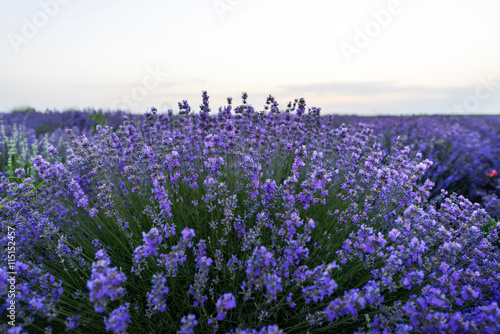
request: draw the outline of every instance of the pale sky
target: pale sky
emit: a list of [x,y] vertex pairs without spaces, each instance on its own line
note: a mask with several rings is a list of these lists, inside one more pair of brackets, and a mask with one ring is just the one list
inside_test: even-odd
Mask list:
[[0,112],[27,105],[40,109],[92,108],[128,110],[142,114],[152,106],[163,112],[172,107],[177,112],[177,102],[187,99],[196,111],[201,101],[201,90],[208,90],[212,109],[216,111],[230,95],[238,105],[242,91],[249,93],[249,102],[260,111],[270,93],[283,107],[294,98],[304,97],[309,106],[321,107],[324,113],[375,115],[380,114],[464,113],[471,114],[500,113],[500,0],[387,0],[383,1],[211,0],[159,1],[103,0],[0,0]]

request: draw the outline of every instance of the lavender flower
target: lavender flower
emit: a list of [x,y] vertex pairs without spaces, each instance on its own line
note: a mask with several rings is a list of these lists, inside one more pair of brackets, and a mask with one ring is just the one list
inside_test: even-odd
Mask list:
[[165,286],[166,282],[166,278],[159,274],[154,275],[152,280],[153,288],[151,292],[147,294],[148,311],[146,311],[149,318],[154,314],[158,312],[164,312],[166,309],[166,296],[169,292],[169,288]]
[[111,312],[109,318],[104,316],[104,322],[106,327],[106,331],[113,331],[114,333],[118,333],[122,334],[126,333],[127,326],[131,321],[130,314],[129,316],[128,309],[131,303],[126,303],[125,305],[121,305],[116,309]]
[[217,320],[220,321],[224,320],[226,317],[227,311],[236,307],[236,301],[234,297],[231,293],[227,293],[225,294],[219,298],[216,304],[216,308],[218,313],[217,316]]
[[194,332],[194,328],[198,323],[195,316],[196,315],[190,314],[188,316],[184,316],[181,320],[181,327],[179,331],[176,333],[181,334],[193,334]]
[[105,250],[99,250],[96,254],[97,262],[92,263],[92,270],[91,279],[87,282],[87,286],[90,291],[90,301],[94,303],[94,308],[96,312],[100,313],[104,312],[106,306],[110,300],[113,301],[116,299],[125,295],[125,289],[121,286],[127,278],[122,272],[118,271],[116,267],[112,268],[107,267],[111,264],[110,258],[107,255]]
[[68,317],[66,318],[67,322],[66,321],[66,326],[67,330],[70,330],[75,328],[76,327],[80,326],[80,324],[77,320],[82,317],[79,315],[74,315],[76,316]]

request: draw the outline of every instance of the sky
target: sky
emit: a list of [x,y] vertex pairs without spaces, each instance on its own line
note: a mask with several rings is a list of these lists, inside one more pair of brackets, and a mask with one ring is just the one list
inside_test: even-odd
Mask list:
[[153,107],[164,113],[170,108],[177,112],[178,101],[187,100],[196,111],[201,102],[201,91],[208,91],[212,110],[217,110],[230,97],[239,105],[242,91],[249,94],[248,102],[261,111],[268,95],[273,95],[283,108],[296,98],[305,97],[308,107],[321,107],[323,114],[393,115],[426,114],[500,114],[500,1],[496,0],[370,0],[343,1],[309,0],[186,0],[182,1],[154,0],[35,0],[12,1],[0,0],[0,111],[7,112],[15,108],[30,106],[38,110],[53,109],[61,110],[89,108],[143,113]]

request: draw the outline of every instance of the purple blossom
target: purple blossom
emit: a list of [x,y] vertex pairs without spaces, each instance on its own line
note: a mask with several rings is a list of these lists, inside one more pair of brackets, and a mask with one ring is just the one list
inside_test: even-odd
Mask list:
[[203,293],[208,277],[209,269],[213,261],[212,259],[205,256],[200,258],[198,270],[194,278],[194,284],[189,287],[188,293],[194,296],[194,300],[193,306],[195,307],[199,306],[203,306],[207,298]]
[[128,312],[128,309],[131,303],[126,303],[125,305],[121,305],[117,308],[111,312],[109,318],[104,316],[104,322],[106,327],[106,331],[113,331],[114,333],[118,333],[122,334],[126,333],[126,330],[129,323],[131,323],[131,318]]
[[281,277],[280,277],[274,273],[272,274],[267,274],[265,281],[265,285],[267,290],[267,297],[268,301],[272,301],[277,299],[277,294],[278,292],[283,290]]
[[66,327],[68,330],[73,329],[79,326],[80,326],[80,324],[77,320],[81,318],[81,316],[79,315],[74,315],[76,316],[68,317],[66,318],[67,322],[66,323]]
[[169,291],[169,287],[165,286],[166,282],[166,278],[159,274],[154,275],[152,280],[153,288],[151,292],[147,294],[148,309],[146,312],[149,318],[154,314],[158,312],[164,312],[166,309],[166,296]]
[[404,286],[410,290],[413,286],[418,285],[423,282],[424,276],[424,272],[420,270],[416,271],[413,271],[404,276],[404,277],[401,282],[403,286]]
[[110,259],[107,255],[105,250],[99,250],[96,254],[97,261],[92,264],[91,280],[87,281],[87,286],[90,292],[90,301],[94,303],[94,308],[96,312],[100,313],[104,312],[106,306],[110,300],[113,301],[116,299],[125,295],[125,290],[122,286],[127,278],[124,273],[118,271],[116,267],[110,268],[108,267],[111,263]]
[[190,314],[188,316],[184,316],[181,320],[181,327],[179,331],[178,330],[178,334],[193,334],[194,332],[194,328],[198,323],[195,316],[196,315]]
[[216,304],[216,308],[218,313],[217,316],[217,320],[220,321],[224,320],[226,316],[228,310],[232,309],[236,307],[236,301],[234,297],[231,293],[227,293],[225,294],[219,298]]

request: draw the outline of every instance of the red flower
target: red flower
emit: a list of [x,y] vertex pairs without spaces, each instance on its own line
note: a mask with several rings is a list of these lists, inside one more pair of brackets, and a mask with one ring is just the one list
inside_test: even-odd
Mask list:
[[499,174],[498,173],[494,168],[491,172],[486,174],[486,176],[492,178],[490,177],[495,177]]

